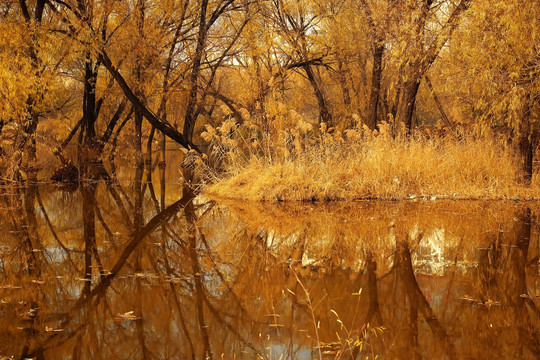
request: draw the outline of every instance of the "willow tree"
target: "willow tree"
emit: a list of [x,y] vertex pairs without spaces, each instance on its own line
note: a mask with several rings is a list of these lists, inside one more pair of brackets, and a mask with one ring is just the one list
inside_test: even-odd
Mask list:
[[393,44],[400,66],[401,87],[400,96],[396,117],[398,121],[406,126],[410,130],[412,126],[413,111],[421,80],[437,58],[442,48],[447,45],[463,14],[471,6],[471,0],[462,0],[458,2],[443,0],[439,1],[429,0],[417,1],[408,0],[396,5],[399,17],[395,19],[396,23]]
[[366,120],[368,127],[373,130],[377,127],[378,117],[377,115],[379,107],[383,67],[383,55],[385,50],[387,38],[387,32],[385,28],[388,24],[390,11],[389,7],[394,6],[394,1],[376,1],[370,2],[367,0],[358,0],[358,4],[367,19],[368,28],[371,42],[372,54],[372,65],[370,91]]
[[483,133],[488,133],[488,129],[503,129],[514,143],[521,162],[525,182],[530,182],[532,177],[534,152],[540,121],[539,117],[540,107],[540,2],[533,0],[520,1],[516,0],[495,1],[477,0],[472,7],[466,20],[466,26],[456,33],[455,44],[450,49],[447,61],[451,61],[454,65],[450,70],[454,72],[456,80],[453,84],[463,103],[467,105],[465,111],[480,126]]
[[10,129],[13,135],[10,148],[4,148],[12,157],[9,165],[11,169],[7,177],[15,179],[20,177],[19,171],[23,165],[29,170],[34,167],[36,159],[36,132],[40,118],[62,107],[59,101],[55,98],[59,86],[57,75],[59,62],[69,49],[69,43],[62,46],[51,31],[55,25],[55,21],[45,6],[47,1],[41,0],[30,2],[23,0],[16,3],[12,2],[0,4],[1,15],[0,20],[0,85],[0,131]]

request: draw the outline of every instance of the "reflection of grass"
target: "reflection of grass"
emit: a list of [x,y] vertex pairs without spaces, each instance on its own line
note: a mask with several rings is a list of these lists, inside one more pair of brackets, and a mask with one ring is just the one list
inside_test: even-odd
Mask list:
[[260,155],[253,153],[244,161],[236,154],[229,168],[229,175],[207,188],[208,193],[218,197],[237,198],[259,201],[290,200],[389,199],[405,199],[424,196],[440,198],[474,199],[538,198],[540,194],[540,184],[538,172],[534,175],[532,185],[528,188],[520,184],[518,163],[511,149],[486,140],[469,139],[461,140],[430,139],[423,138],[395,140],[388,136],[368,136],[360,140],[345,140],[340,136],[327,134],[313,145],[299,145],[284,154]]
[[[315,336],[316,344],[315,348],[318,353],[319,359],[331,357],[335,359],[345,358],[364,351],[370,337],[376,337],[384,332],[385,326],[372,326],[368,323],[364,323],[360,329],[348,329],[335,310],[331,309],[328,310],[336,316],[336,320],[340,327],[340,331],[336,333],[336,341],[328,342],[321,342],[319,333],[320,323],[317,319],[316,309],[325,298],[319,299],[317,304],[313,304],[313,300],[308,289],[296,272],[292,270],[297,282],[300,286],[305,296],[305,303],[307,310],[311,317],[313,327]],[[298,296],[292,291],[287,289],[293,296]],[[361,296],[361,288],[358,294],[352,294]],[[357,306],[354,316],[356,317]],[[339,336],[341,331],[343,336]]]
[[254,230],[262,228],[287,236],[307,229],[308,238],[329,238],[338,234],[342,241],[348,238],[355,240],[362,238],[378,238],[392,227],[400,234],[404,234],[419,231],[428,232],[444,229],[446,233],[456,236],[478,235],[512,226],[516,212],[523,207],[529,207],[534,215],[540,213],[540,202],[490,201],[453,201],[449,200],[433,201],[373,201],[343,202],[323,204],[299,203],[249,203],[233,200],[221,200],[222,203],[247,226]]
[[512,235],[517,211],[524,206],[530,207],[534,218],[540,211],[539,202],[517,203],[506,201],[418,201],[394,202],[388,201],[338,202],[314,205],[307,203],[249,203],[228,200],[224,202],[229,210],[240,220],[238,226],[245,232],[256,235],[265,248],[278,260],[288,263],[292,258],[299,265],[314,269],[338,266],[356,269],[364,266],[362,261],[365,251],[373,251],[377,254],[381,270],[388,264],[388,258],[394,250],[396,241],[407,241],[418,251],[418,264],[426,261],[433,265],[430,254],[435,253],[445,255],[438,264],[447,266],[454,259],[456,251],[468,255],[461,258],[463,266],[474,258],[478,247],[486,247],[499,232]]

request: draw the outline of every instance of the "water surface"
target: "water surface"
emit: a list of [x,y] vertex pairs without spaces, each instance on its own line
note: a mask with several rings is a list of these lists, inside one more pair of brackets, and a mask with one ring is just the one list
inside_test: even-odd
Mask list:
[[255,359],[537,359],[540,355],[540,294],[538,204],[506,202],[363,202],[328,204],[257,204],[216,201],[184,192],[180,184],[156,178],[154,184],[138,173],[135,182],[89,182],[70,193],[48,185],[1,189],[0,208],[0,356],[43,359]]

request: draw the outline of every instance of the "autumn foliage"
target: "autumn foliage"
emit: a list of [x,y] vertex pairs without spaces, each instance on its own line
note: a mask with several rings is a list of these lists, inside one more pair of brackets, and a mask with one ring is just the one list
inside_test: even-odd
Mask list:
[[405,0],[262,0],[128,0],[24,0],[0,2],[0,142],[2,153],[1,173],[4,182],[25,181],[33,171],[37,179],[49,179],[56,169],[76,167],[75,176],[84,179],[100,177],[85,166],[90,162],[103,162],[115,172],[118,153],[139,168],[151,169],[158,162],[164,163],[166,148],[183,148],[187,154],[181,174],[191,182],[205,181],[220,182],[211,190],[222,195],[260,199],[304,199],[401,198],[412,196],[471,198],[537,198],[538,192],[537,140],[540,103],[540,4],[534,0]]

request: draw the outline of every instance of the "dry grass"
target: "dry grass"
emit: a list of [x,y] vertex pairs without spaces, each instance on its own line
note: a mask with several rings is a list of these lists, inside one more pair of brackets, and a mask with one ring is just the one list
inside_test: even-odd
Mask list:
[[479,140],[472,137],[464,140],[419,137],[414,139],[393,139],[383,134],[348,140],[328,134],[313,145],[297,147],[294,154],[287,153],[282,156],[257,155],[253,153],[239,161],[239,155],[229,166],[229,170],[220,180],[206,188],[206,193],[212,196],[256,201],[390,199],[407,199],[419,197],[461,199],[538,199],[540,195],[540,176],[536,170],[531,186],[527,187],[520,183],[520,173],[517,160],[512,151],[506,147],[488,140]]

